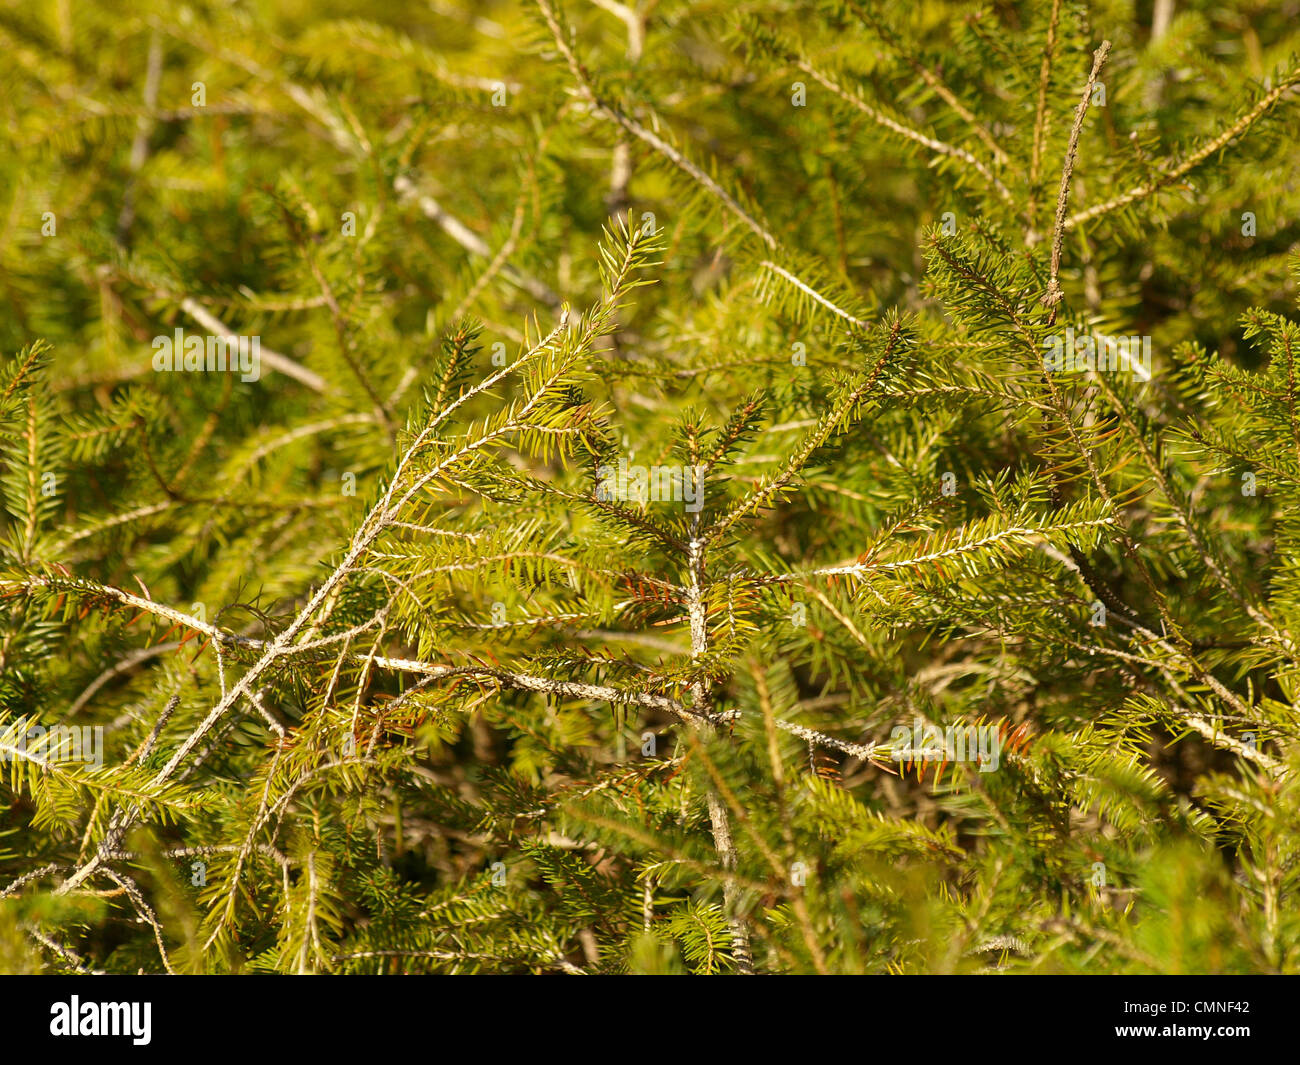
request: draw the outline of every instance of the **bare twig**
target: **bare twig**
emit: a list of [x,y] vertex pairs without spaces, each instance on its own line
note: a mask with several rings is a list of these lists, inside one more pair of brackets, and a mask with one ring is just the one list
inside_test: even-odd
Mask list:
[[1135,187],[1115,198],[1071,215],[1063,224],[1066,230],[1135,202],[1177,182],[1244,134],[1262,118],[1294,87],[1300,83],[1300,67],[1297,67],[1271,89],[1252,107],[1221,133],[1194,151],[1179,164],[1158,168],[1158,176],[1144,184]]
[[1076,158],[1079,137],[1098,74],[1108,55],[1111,45],[1109,41],[1104,41],[1094,54],[1092,69],[1078,105],[1070,135],[1062,173],[1054,226],[1049,283],[1043,301],[1044,305],[1050,308],[1049,325],[1056,319],[1056,306],[1063,297],[1058,278],[1070,185]]
[[[331,390],[324,378],[277,351],[262,345],[260,349],[260,358],[263,365],[292,378],[318,392],[324,393]],[[192,298],[186,297],[179,302],[181,309],[208,331],[228,341],[237,339],[232,330]]]

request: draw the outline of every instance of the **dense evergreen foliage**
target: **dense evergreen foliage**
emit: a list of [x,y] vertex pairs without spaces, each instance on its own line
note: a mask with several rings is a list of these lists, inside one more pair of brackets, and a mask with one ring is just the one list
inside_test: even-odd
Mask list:
[[1300,471],[1296,3],[810,0],[600,0],[32,4],[1,2],[0,313],[0,969],[9,972],[1293,972],[1300,968],[1300,496]]

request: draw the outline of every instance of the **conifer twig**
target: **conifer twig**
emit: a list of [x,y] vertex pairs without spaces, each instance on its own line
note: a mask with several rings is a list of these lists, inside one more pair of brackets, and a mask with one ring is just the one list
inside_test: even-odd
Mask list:
[[144,110],[137,119],[137,127],[128,162],[128,181],[123,192],[122,203],[117,222],[116,235],[118,243],[126,246],[135,216],[135,199],[138,173],[148,158],[149,139],[154,123],[150,113],[156,109],[162,65],[161,36],[156,28],[151,31],[146,62],[146,73],[143,97]]
[[1006,542],[1015,543],[1036,542],[1053,533],[1071,533],[1091,528],[1112,527],[1115,521],[1110,515],[1101,518],[1062,522],[1037,528],[1030,526],[1015,526],[997,530],[984,537],[968,543],[959,543],[919,555],[894,561],[879,561],[869,560],[788,573],[771,574],[754,577],[760,583],[775,583],[798,582],[817,576],[847,576],[862,577],[874,572],[886,572],[896,570],[909,570],[919,565],[953,559]]
[[[612,104],[597,95],[586,70],[577,58],[565,37],[560,22],[549,0],[536,0],[557,47],[574,77],[581,95],[591,108],[652,147],[717,199],[748,228],[773,252],[781,250],[781,244],[772,232],[706,172],[675,147]],[[813,287],[765,261],[763,265],[796,284],[804,292],[814,296],[817,302],[858,326],[866,324],[815,292]]]
[[877,749],[879,745],[874,743],[866,744],[857,744],[837,739],[816,730],[774,717],[772,724],[777,728],[796,736],[812,745],[836,750],[848,754],[865,762],[874,762],[878,760]]
[[[262,364],[296,380],[317,392],[324,393],[331,391],[324,378],[277,351],[263,345],[259,349]],[[237,339],[232,330],[214,315],[209,312],[197,301],[189,296],[180,300],[180,308],[204,328],[221,339],[229,341]]]
[[1042,303],[1050,309],[1048,320],[1049,325],[1055,322],[1057,305],[1063,296],[1058,279],[1070,185],[1076,158],[1079,137],[1098,74],[1110,50],[1111,44],[1107,39],[1094,53],[1092,69],[1078,105],[1070,134],[1063,167],[1054,225],[1049,283]]
[[817,290],[789,271],[770,260],[763,259],[759,265],[778,275],[817,303],[851,324],[861,329],[870,328],[870,323],[852,314],[836,304]]
[[[522,372],[554,349],[569,326],[567,309],[559,324],[518,359],[487,376],[446,405],[416,437],[400,459],[383,495],[363,519],[344,557],[288,626],[261,647],[262,655],[216,703],[207,715],[178,747],[150,783],[156,787],[168,781],[196,747],[238,701],[251,698],[262,675],[291,650],[299,635],[324,607],[327,615],[336,589],[356,571],[364,554],[410,502],[455,464],[496,444],[500,439],[525,430],[529,414],[556,385],[564,370],[558,367],[533,382],[531,397],[495,426],[485,425],[479,435],[439,460],[405,486],[406,474],[414,459],[433,440],[435,431],[451,414],[510,374]],[[582,330],[577,349],[589,348],[625,295],[631,271],[640,254],[638,238],[629,232],[620,262],[610,256],[607,293],[594,314],[578,323]],[[68,894],[96,871],[138,815],[139,806],[120,808],[110,819],[98,852],[60,885],[57,894]],[[575,432],[581,427],[574,426],[552,431]]]
[[1177,182],[1248,131],[1276,105],[1288,91],[1300,83],[1300,67],[1296,67],[1274,86],[1253,106],[1222,132],[1195,150],[1180,163],[1159,168],[1155,178],[1142,185],[1136,186],[1119,196],[1071,215],[1063,224],[1066,230],[1126,206]]
[[[354,654],[345,657],[357,661],[371,660],[376,667],[434,678],[468,677],[493,680],[520,690],[600,702],[634,705],[667,712],[686,720],[707,717],[691,704],[650,692],[626,690],[604,685],[565,681],[486,666],[455,666],[390,656]],[[113,586],[79,580],[75,585],[46,578],[31,576],[20,582],[0,582],[0,591],[40,587],[62,590],[71,587],[79,587],[91,595],[111,597],[124,604],[201,633],[216,642],[240,646],[253,650],[264,650],[276,642],[235,634],[176,609]],[[300,654],[355,635],[370,627],[371,621],[345,632],[333,635],[326,639],[282,648],[278,655]],[[180,643],[174,642],[145,649],[137,654],[140,659],[180,647]],[[110,679],[115,670],[109,670],[101,680]],[[131,657],[129,664],[134,665],[137,659]],[[610,632],[609,637],[624,635]],[[89,695],[79,701],[82,706]]]
[[39,879],[53,872],[57,872],[60,867],[57,863],[50,863],[21,875],[0,890],[0,899],[4,899],[17,891],[26,884]]
[[1047,98],[1056,44],[1061,0],[1053,0],[1041,64],[1028,180],[1030,200],[1029,218],[1031,229],[1033,228],[1043,147],[1046,135],[1048,113],[1047,108]]
[[[689,578],[687,605],[690,623],[692,661],[696,661],[708,652],[708,627],[704,596],[706,540],[700,535],[700,515],[698,511],[692,518],[692,527],[686,562]],[[706,801],[716,850],[724,870],[733,871],[738,868],[738,856],[726,807],[716,781],[706,791]],[[738,910],[740,895],[737,884],[727,879],[724,883],[724,903],[732,936],[732,950],[739,974],[750,975],[755,972],[748,928]],[[711,708],[711,698],[707,682],[702,679],[692,684],[692,705],[706,714]],[[714,731],[710,724],[693,723],[695,728],[706,735],[712,735]]]
[[581,96],[593,110],[614,122],[629,133],[648,144],[690,176],[722,203],[770,248],[775,250],[779,243],[774,235],[752,215],[716,181],[674,147],[624,113],[620,108],[603,100],[596,94],[586,69],[576,57],[565,36],[557,15],[549,0],[536,0],[549,28],[557,48],[572,73]]
[[837,97],[864,114],[880,126],[908,140],[927,148],[933,152],[960,160],[975,169],[1004,202],[1011,203],[1013,198],[1010,191],[985,163],[968,151],[917,131],[869,104],[856,92],[843,87],[836,80],[825,74],[802,57],[790,57],[797,69],[808,75]]
[[46,934],[38,927],[34,925],[24,926],[26,932],[34,939],[70,966],[80,975],[105,975],[105,971],[92,969],[73,951],[59,944]]
[[110,868],[106,868],[104,872],[107,877],[119,885],[124,891],[143,923],[147,923],[152,929],[159,954],[164,967],[169,975],[176,975],[163,940],[163,934],[157,915],[144,898],[137,885],[128,878],[121,876]]
[[448,211],[433,197],[419,190],[409,176],[400,173],[393,181],[394,189],[402,199],[413,199],[424,216],[439,225],[451,238],[472,254],[489,261],[493,270],[498,270],[515,285],[552,309],[558,309],[562,302],[561,297],[542,281],[520,271],[505,261],[510,253],[509,241],[495,257],[487,243]]
[[860,20],[871,26],[899,57],[957,114],[968,124],[976,135],[984,144],[999,165],[1006,166],[1011,161],[1004,149],[999,145],[985,126],[969,108],[965,106],[939,75],[930,67],[923,63],[898,38],[885,22],[872,11],[851,0],[846,0],[846,6],[856,14]]

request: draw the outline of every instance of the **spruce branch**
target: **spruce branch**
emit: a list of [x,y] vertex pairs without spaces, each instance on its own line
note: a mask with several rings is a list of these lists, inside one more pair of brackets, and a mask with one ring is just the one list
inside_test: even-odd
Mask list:
[[1077,154],[1078,140],[1098,75],[1109,53],[1111,45],[1109,41],[1104,41],[1094,53],[1091,71],[1077,107],[1073,125],[1071,129],[1062,172],[1053,232],[1050,275],[1046,293],[1042,302],[1049,308],[1048,325],[1054,324],[1056,316],[1056,306],[1063,297],[1058,278],[1070,185]]
[[956,95],[939,74],[920,60],[876,12],[850,0],[845,0],[845,6],[874,31],[926,84],[946,104],[969,125],[1000,167],[1009,165],[1010,159],[1005,150],[998,144],[984,124],[977,117]]
[[957,159],[973,168],[987,183],[1004,203],[1012,203],[1012,193],[987,165],[966,149],[954,146],[913,129],[866,102],[858,92],[846,88],[802,57],[792,56],[791,60],[796,68],[815,80],[839,99],[868,117],[878,125],[935,153]]
[[1093,219],[1113,212],[1152,195],[1160,190],[1176,183],[1246,134],[1262,119],[1300,82],[1300,66],[1287,74],[1252,106],[1218,135],[1210,139],[1190,153],[1177,164],[1171,160],[1156,168],[1157,176],[1144,184],[1136,186],[1119,196],[1075,213],[1065,220],[1064,229],[1068,230]]
[[1029,171],[1028,175],[1029,203],[1028,211],[1030,231],[1026,238],[1026,243],[1032,243],[1031,237],[1036,220],[1036,211],[1041,163],[1047,133],[1048,117],[1047,103],[1056,46],[1061,4],[1061,0],[1052,0],[1045,41],[1042,51]]

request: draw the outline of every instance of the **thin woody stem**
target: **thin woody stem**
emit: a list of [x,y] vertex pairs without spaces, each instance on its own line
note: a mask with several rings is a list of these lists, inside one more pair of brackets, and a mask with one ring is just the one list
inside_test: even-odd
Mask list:
[[[1040,72],[1038,97],[1036,109],[1033,141],[1029,174],[1030,198],[1037,196],[1037,184],[1040,171],[1043,145],[1045,141],[1048,115],[1047,106],[1047,98],[1057,37],[1061,0],[1053,0]],[[1033,199],[1031,199],[1031,216]]]
[[[692,661],[697,660],[708,652],[707,616],[704,595],[706,544],[699,531],[699,512],[693,517],[692,536],[688,546],[689,581],[687,602],[690,622]],[[737,911],[740,900],[740,889],[734,881],[727,877],[723,885],[724,902],[732,935],[732,951],[740,974],[751,975],[755,972],[748,928]],[[724,870],[733,871],[737,868],[738,858],[727,809],[717,787],[710,783],[706,798],[715,847]],[[692,687],[693,706],[706,713],[711,707],[711,697],[707,683],[701,678]],[[712,736],[715,730],[711,724],[695,720],[691,726],[706,736]]]
[[1294,87],[1300,83],[1300,67],[1297,67],[1222,133],[1208,141],[1179,164],[1159,171],[1156,177],[1108,201],[1075,213],[1065,220],[1064,229],[1069,230],[1080,224],[1122,208],[1177,182],[1248,131],[1261,119]]
[[1071,131],[1063,167],[1055,219],[1051,257],[1050,277],[1043,303],[1050,309],[1048,325],[1055,323],[1058,304],[1063,296],[1058,279],[1070,185],[1077,154],[1078,141],[1097,78],[1112,45],[1109,41],[1104,41],[1095,52],[1091,71],[1077,108],[1074,122]]

